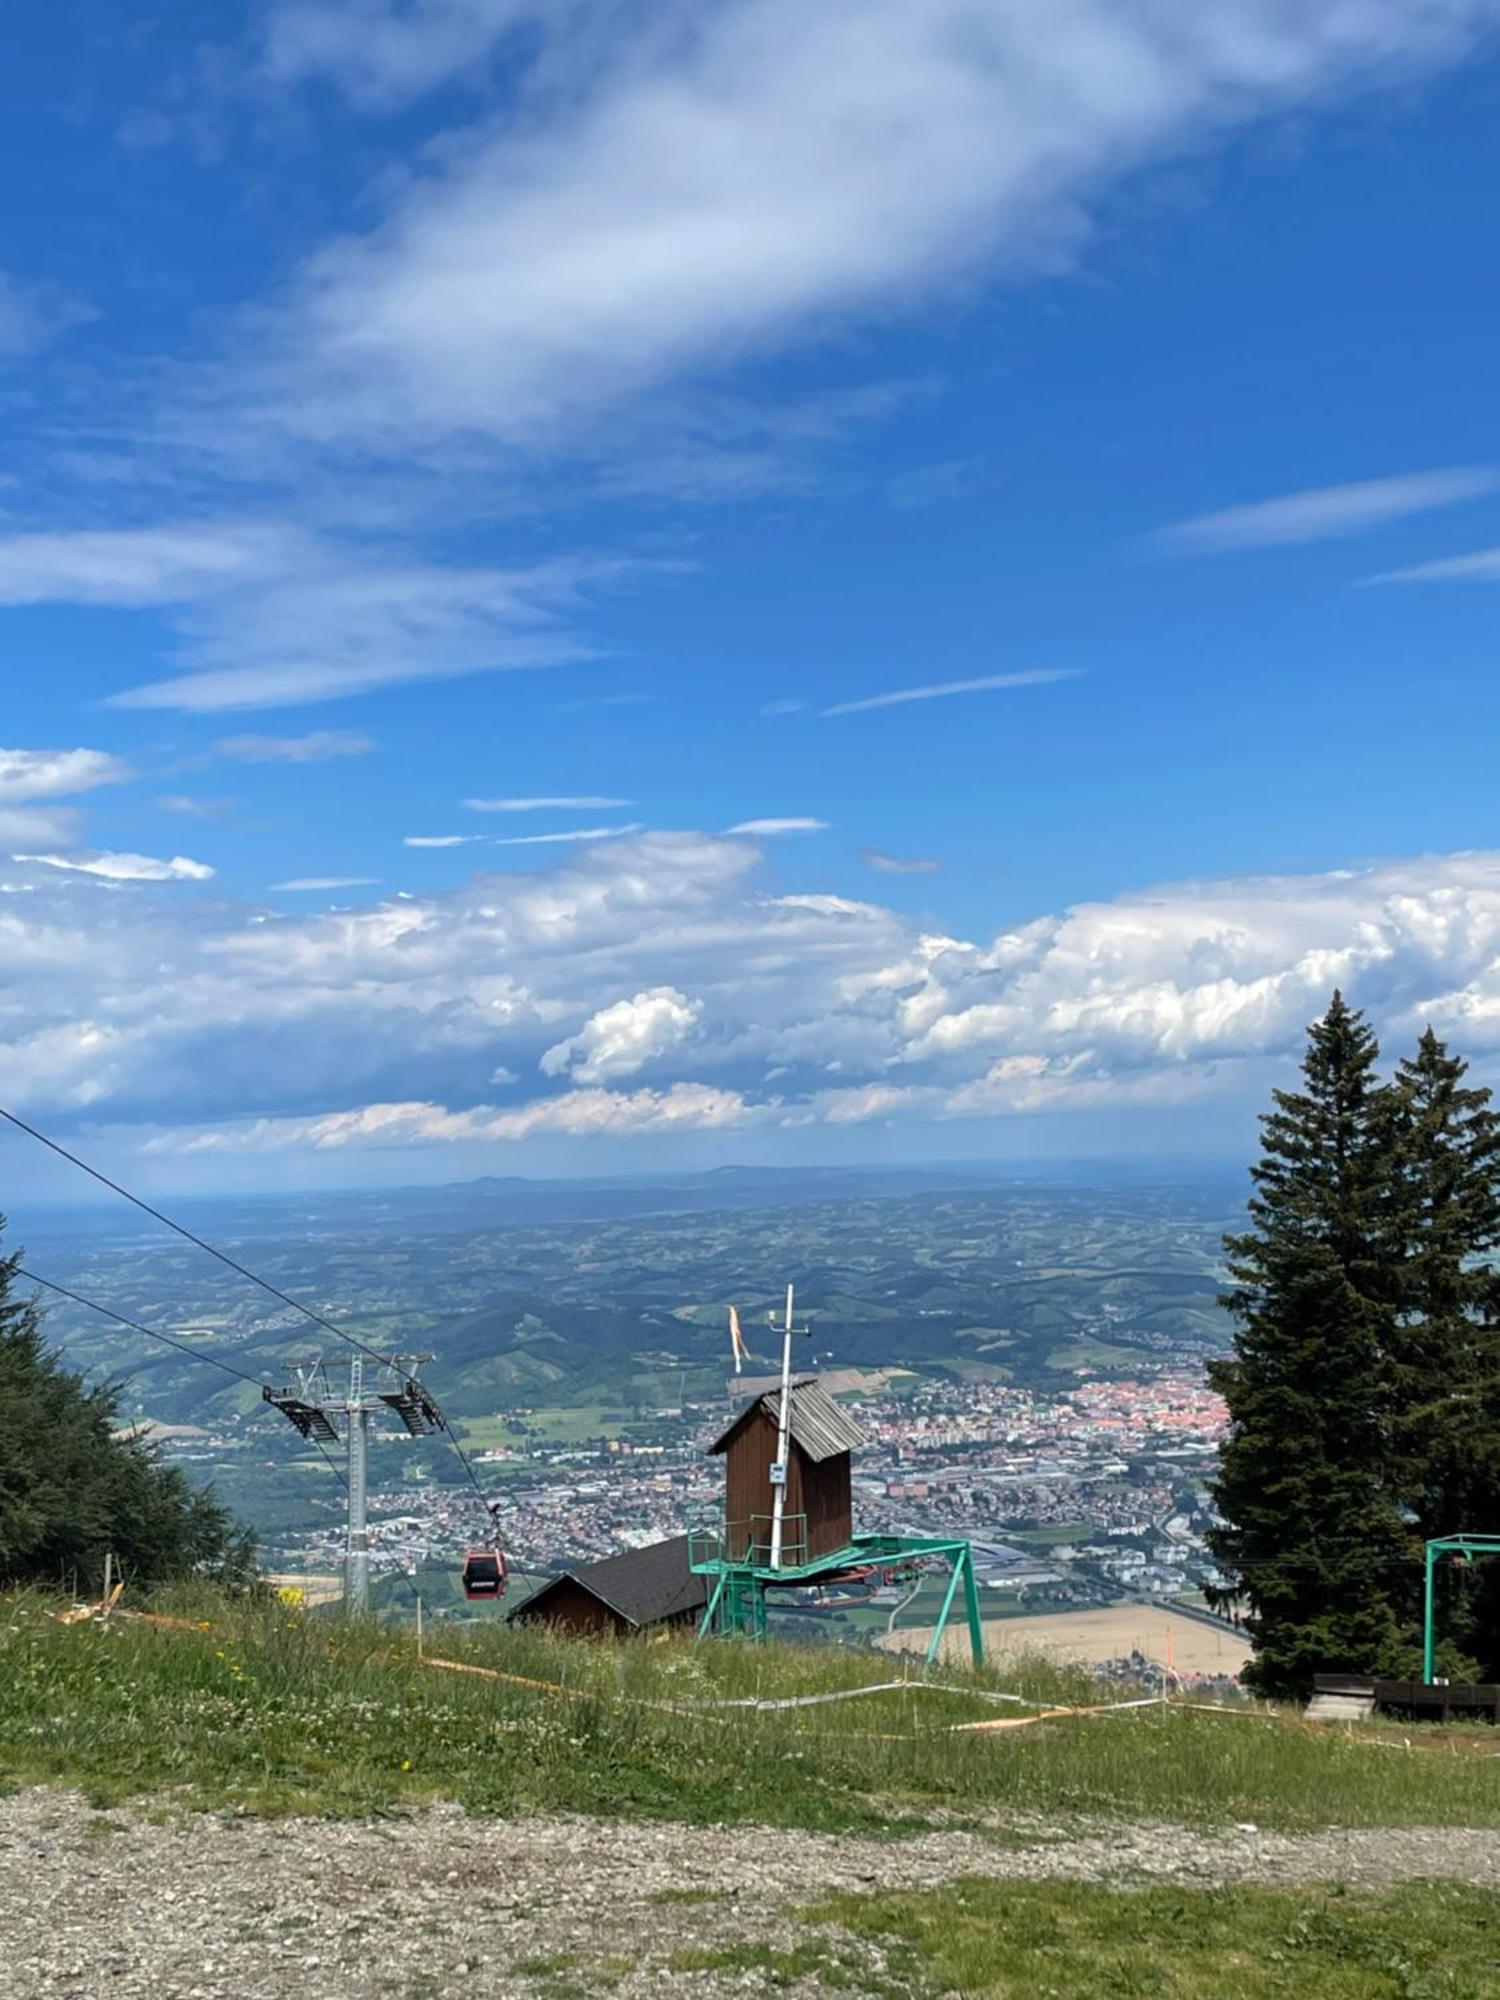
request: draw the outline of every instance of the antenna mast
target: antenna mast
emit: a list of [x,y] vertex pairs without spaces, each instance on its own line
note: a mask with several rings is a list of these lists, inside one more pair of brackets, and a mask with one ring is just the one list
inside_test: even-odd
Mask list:
[[794,1285],[787,1286],[783,1339],[781,1382],[776,1459],[771,1468],[773,1503],[770,1567],[778,1570],[782,1565],[786,1486],[790,1439],[792,1338],[793,1334]]

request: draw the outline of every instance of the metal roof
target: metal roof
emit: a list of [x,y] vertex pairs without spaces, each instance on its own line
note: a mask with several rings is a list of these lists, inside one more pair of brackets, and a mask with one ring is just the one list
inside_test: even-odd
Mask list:
[[[862,1447],[866,1437],[847,1411],[813,1378],[793,1383],[789,1424],[792,1441],[812,1461],[819,1462]],[[780,1389],[763,1394],[747,1405],[710,1448],[711,1453],[721,1452],[752,1414],[762,1410],[774,1422],[779,1421]]]
[[688,1536],[681,1535],[598,1560],[552,1579],[510,1614],[514,1617],[545,1615],[545,1601],[563,1582],[572,1580],[600,1600],[633,1627],[640,1627],[704,1608],[707,1601],[707,1580],[689,1568]]

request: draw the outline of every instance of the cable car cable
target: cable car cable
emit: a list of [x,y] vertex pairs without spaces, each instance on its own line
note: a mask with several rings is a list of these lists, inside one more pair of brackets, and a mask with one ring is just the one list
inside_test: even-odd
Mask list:
[[[27,1267],[17,1265],[14,1270],[17,1276],[99,1314],[142,1335],[165,1344],[197,1361],[216,1368],[259,1389],[264,1389],[264,1381],[217,1357],[195,1348],[177,1338],[120,1313],[74,1290],[41,1276]],[[318,1439],[311,1439],[331,1471],[347,1487],[346,1476]]]
[[[35,1140],[229,1268],[384,1367],[396,1368],[395,1359],[379,1352],[285,1292],[116,1181],[8,1109],[0,1105],[0,1118]],[[495,1508],[487,1496],[461,1443],[451,1430],[445,1417],[440,1427],[454,1447],[464,1471],[486,1511],[489,1523],[496,1534]]]
[[395,1367],[393,1357],[382,1354],[248,1268],[75,1154],[1,1105],[0,1117],[176,1233],[338,1338],[359,1349],[382,1366]]

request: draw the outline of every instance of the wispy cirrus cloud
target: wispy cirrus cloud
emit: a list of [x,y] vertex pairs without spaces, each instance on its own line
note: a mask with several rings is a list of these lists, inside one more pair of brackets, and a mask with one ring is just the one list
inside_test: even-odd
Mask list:
[[486,840],[487,835],[458,833],[442,835],[408,835],[403,838],[403,845],[408,848],[433,850],[452,848]]
[[830,823],[818,818],[803,816],[751,818],[740,822],[725,830],[732,836],[774,836],[795,833],[825,831]]
[[1500,471],[1493,467],[1473,465],[1306,490],[1197,517],[1157,531],[1148,541],[1157,548],[1182,553],[1216,553],[1253,548],[1300,544],[1355,535],[1404,518],[1482,498],[1500,490]]
[[379,879],[366,876],[317,876],[290,879],[270,885],[273,892],[323,892],[355,888],[376,886]]
[[[618,406],[747,355],[819,338],[836,321],[924,308],[976,270],[1025,275],[1076,254],[1092,204],[1125,174],[1258,118],[1413,73],[1466,53],[1498,16],[1492,0],[1213,0],[1184,11],[1145,0],[1072,0],[1044,15],[1023,0],[827,0],[811,14],[795,0],[740,0],[713,10],[663,4],[646,23],[602,9],[607,29],[531,117],[479,116],[469,134],[402,181],[383,218],[313,254],[270,323],[258,319],[253,420],[330,445],[461,435],[543,446]],[[393,48],[412,46],[408,77],[436,82],[525,19],[539,40],[538,75],[568,62],[577,9],[476,8],[453,3],[410,11],[374,6],[338,23],[324,7],[286,9],[284,74],[330,73],[370,101],[401,84]]]
[[1078,677],[1080,669],[1045,669],[1007,673],[904,688],[835,704],[820,711],[824,718],[838,717],[896,706],[969,694],[1001,691],[1055,683]]
[[128,882],[204,881],[213,878],[215,870],[207,864],[182,856],[175,856],[165,859],[127,852],[66,855],[55,853],[18,854],[13,857],[16,861],[120,883]]
[[305,764],[368,754],[376,749],[375,739],[364,732],[341,730],[329,730],[289,736],[248,733],[219,739],[212,747],[219,756],[250,763],[278,763]]
[[861,848],[861,858],[873,871],[893,876],[914,876],[932,874],[940,871],[941,863],[933,858],[899,857],[872,847]]
[[554,665],[589,657],[594,651],[563,623],[589,593],[664,564],[609,557],[551,558],[523,568],[480,567],[417,557],[399,544],[249,521],[0,536],[0,605],[79,603],[161,612],[178,634],[173,673],[112,696],[115,707],[213,712],[326,700],[407,682]]
[[559,795],[486,798],[468,798],[462,802],[468,810],[483,813],[526,813],[544,810],[606,810],[629,807],[635,802],[628,798],[597,795]]
[[1404,584],[1455,581],[1489,582],[1500,581],[1500,547],[1493,547],[1458,556],[1434,560],[1374,575],[1362,580],[1369,585]]
[[490,837],[487,844],[504,847],[513,847],[587,843],[616,840],[643,831],[638,822],[619,825],[569,829],[538,834],[497,837]]
[[124,782],[136,775],[124,761],[111,753],[85,748],[55,750],[0,747],[0,841],[35,846],[71,841],[79,824],[77,810],[57,802],[103,786]]

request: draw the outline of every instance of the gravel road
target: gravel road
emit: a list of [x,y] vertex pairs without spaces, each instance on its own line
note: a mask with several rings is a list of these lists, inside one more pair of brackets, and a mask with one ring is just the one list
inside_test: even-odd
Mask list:
[[890,1843],[813,1834],[582,1819],[480,1820],[443,1806],[410,1818],[357,1823],[93,1809],[75,1795],[35,1788],[0,1800],[0,1985],[9,2000],[230,2000],[301,1994],[312,2000],[488,2000],[587,1992],[599,1981],[621,1996],[761,1991],[755,1974],[673,1970],[674,1952],[744,1940],[784,1948],[809,1934],[789,1913],[822,1890],[928,1886],[961,1875],[1192,1884],[1341,1882],[1362,1887],[1435,1877],[1500,1888],[1500,1837],[1461,1830],[1362,1830],[1290,1837],[1243,1827],[1207,1834],[1172,1826],[1010,1827],[1001,1839],[954,1829]]

